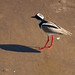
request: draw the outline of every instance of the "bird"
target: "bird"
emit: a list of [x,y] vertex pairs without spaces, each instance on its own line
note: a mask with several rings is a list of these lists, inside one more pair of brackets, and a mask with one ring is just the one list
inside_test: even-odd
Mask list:
[[[45,33],[47,33],[48,38],[46,44],[42,47],[39,48],[42,50],[46,48],[50,48],[48,49],[52,48],[54,38],[54,34],[65,35],[72,35],[72,33],[66,30],[55,23],[54,22],[45,20],[43,15],[40,13],[35,14],[37,15],[30,17],[33,18],[34,18],[38,20],[39,26]],[[47,45],[49,41],[49,37],[51,34],[52,38],[50,46],[47,47]]]

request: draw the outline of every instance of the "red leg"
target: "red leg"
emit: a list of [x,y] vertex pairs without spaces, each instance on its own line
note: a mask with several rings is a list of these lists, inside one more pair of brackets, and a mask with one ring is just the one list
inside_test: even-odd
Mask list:
[[48,39],[44,47],[40,48],[41,49],[45,49],[47,44],[48,44],[49,40],[49,36],[48,35]]
[[54,38],[53,34],[52,36],[51,45],[47,47],[50,48],[51,48],[53,43]]

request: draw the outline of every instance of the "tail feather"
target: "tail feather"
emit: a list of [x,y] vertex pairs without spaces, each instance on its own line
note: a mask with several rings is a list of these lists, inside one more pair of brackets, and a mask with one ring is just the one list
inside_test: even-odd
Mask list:
[[62,34],[66,35],[70,35],[71,37],[72,33],[64,29],[62,29]]

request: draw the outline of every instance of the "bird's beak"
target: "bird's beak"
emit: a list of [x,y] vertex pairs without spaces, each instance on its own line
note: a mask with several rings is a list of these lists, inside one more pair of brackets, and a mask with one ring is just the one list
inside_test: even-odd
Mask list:
[[33,18],[35,18],[35,16],[30,17]]

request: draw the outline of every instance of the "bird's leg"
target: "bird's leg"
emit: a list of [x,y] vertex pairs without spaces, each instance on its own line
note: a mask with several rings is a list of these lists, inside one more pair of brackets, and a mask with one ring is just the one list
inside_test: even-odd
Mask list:
[[50,48],[51,48],[53,43],[54,38],[53,34],[52,36],[51,45],[47,47]]
[[48,44],[49,40],[49,36],[48,35],[48,39],[44,47],[40,48],[41,49],[45,49],[47,44]]

